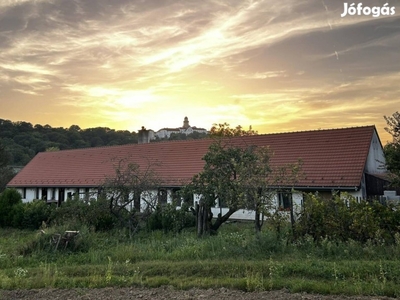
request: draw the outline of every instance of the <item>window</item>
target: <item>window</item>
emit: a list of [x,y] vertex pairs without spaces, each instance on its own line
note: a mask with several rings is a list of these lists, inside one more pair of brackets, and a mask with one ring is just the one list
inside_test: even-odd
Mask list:
[[47,188],[42,188],[42,198],[41,196],[42,199],[47,201],[47,199],[48,195],[47,197],[48,192]]
[[292,194],[288,192],[279,192],[278,195],[278,201],[279,209],[284,210],[288,210],[291,208],[292,198]]
[[172,188],[171,192],[172,204],[176,207],[178,207],[182,205],[183,199],[180,194],[180,192],[179,194],[180,188]]
[[60,203],[63,202],[65,199],[65,189],[63,188],[59,188],[58,191],[58,205],[62,204]]
[[167,204],[167,199],[168,197],[167,190],[163,189],[160,189],[158,193],[158,202],[160,205],[164,205]]

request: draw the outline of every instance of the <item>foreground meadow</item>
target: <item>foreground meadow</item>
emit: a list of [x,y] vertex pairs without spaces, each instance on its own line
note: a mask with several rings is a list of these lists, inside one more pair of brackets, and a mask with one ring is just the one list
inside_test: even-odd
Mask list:
[[308,236],[294,243],[290,242],[284,232],[279,236],[275,233],[267,231],[256,237],[250,225],[232,223],[224,225],[218,235],[198,239],[192,229],[176,234],[166,234],[161,231],[143,232],[129,240],[123,231],[91,232],[87,227],[80,228],[80,233],[74,243],[69,245],[65,251],[62,246],[55,250],[55,245],[48,242],[54,233],[60,233],[67,229],[62,227],[46,229],[44,234],[39,231],[24,231],[12,229],[0,229],[0,288],[4,290],[55,288],[65,289],[78,288],[134,287],[139,288],[155,288],[169,286],[179,290],[202,289],[219,289],[223,288],[249,292],[258,292],[279,290],[283,289],[291,293],[303,292],[330,295],[369,295],[395,297],[400,297],[400,242],[388,247],[372,241],[362,244],[355,242],[337,243],[324,240],[317,244]]

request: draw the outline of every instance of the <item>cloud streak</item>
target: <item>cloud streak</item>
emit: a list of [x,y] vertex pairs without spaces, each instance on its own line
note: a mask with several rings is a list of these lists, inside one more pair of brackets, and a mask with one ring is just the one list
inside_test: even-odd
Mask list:
[[[314,1],[308,0],[200,1],[137,1],[119,0],[111,2],[103,0],[45,0],[39,1],[5,0],[0,3],[0,96],[1,117],[16,120],[23,118],[33,123],[47,123],[68,127],[72,122],[84,126],[104,126],[135,130],[143,126],[155,128],[178,125],[185,114],[199,122],[198,127],[209,127],[216,122],[257,126],[260,132],[285,131],[353,125],[376,124],[382,133],[383,116],[394,112],[400,96],[395,87],[400,61],[399,16],[374,18],[366,16],[340,17],[344,3],[334,0]],[[30,112],[23,112],[12,103],[25,103]],[[377,5],[376,1],[363,1],[364,5]],[[400,15],[400,7],[393,1],[389,5],[395,5]]]

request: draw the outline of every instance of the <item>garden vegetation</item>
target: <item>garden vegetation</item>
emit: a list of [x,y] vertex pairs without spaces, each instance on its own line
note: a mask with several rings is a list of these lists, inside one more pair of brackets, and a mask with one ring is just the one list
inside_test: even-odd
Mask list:
[[[328,294],[400,296],[400,212],[397,207],[374,202],[358,202],[351,198],[337,195],[330,200],[324,200],[316,194],[307,195],[303,208],[293,229],[282,215],[270,218],[260,233],[255,234],[253,223],[228,222],[222,225],[217,235],[197,237],[194,216],[186,209],[177,210],[170,205],[159,206],[133,237],[109,209],[107,200],[69,200],[58,208],[50,206],[39,200],[23,204],[18,192],[9,188],[0,197],[1,222],[0,237],[0,289],[33,288],[94,288],[110,286],[130,286],[153,287],[169,285],[179,289],[188,289],[192,287],[209,288],[223,287],[251,291],[273,290],[285,288],[293,292],[307,292]],[[67,230],[80,231],[75,239],[58,247],[52,241],[54,236]]]

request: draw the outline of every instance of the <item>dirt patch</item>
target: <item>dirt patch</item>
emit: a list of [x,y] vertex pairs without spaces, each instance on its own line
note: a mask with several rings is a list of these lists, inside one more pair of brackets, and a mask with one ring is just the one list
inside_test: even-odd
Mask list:
[[49,300],[63,299],[80,300],[87,300],[91,299],[102,300],[111,299],[116,300],[139,299],[145,300],[150,299],[160,300],[169,299],[185,300],[192,299],[216,300],[239,299],[253,300],[264,299],[285,299],[292,300],[299,299],[308,300],[353,299],[363,300],[394,299],[389,297],[363,296],[356,296],[352,297],[344,296],[329,296],[300,293],[296,293],[292,294],[285,290],[266,292],[245,292],[234,290],[225,289],[225,288],[201,290],[202,289],[193,289],[184,291],[175,289],[168,287],[161,287],[152,289],[134,288],[113,288],[91,289],[44,289],[0,291],[0,299],[26,299]]

